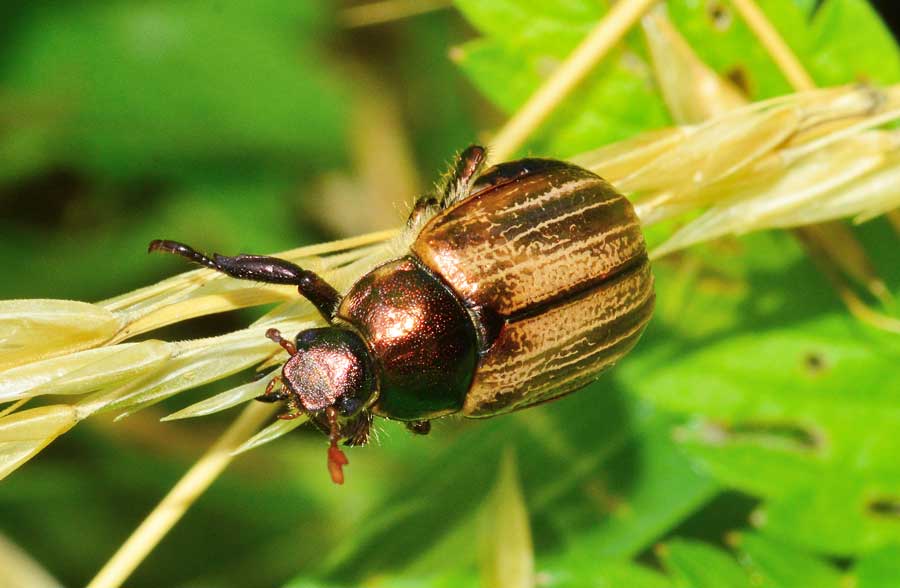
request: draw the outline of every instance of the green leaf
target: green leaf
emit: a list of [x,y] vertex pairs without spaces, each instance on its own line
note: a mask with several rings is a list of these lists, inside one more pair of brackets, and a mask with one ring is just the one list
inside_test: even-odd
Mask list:
[[673,578],[678,588],[717,588],[725,586],[729,588],[751,588],[752,584],[746,572],[731,555],[711,546],[700,542],[677,539],[659,546],[656,551],[667,571]]
[[860,559],[854,569],[857,581],[857,588],[894,588],[900,576],[900,542],[887,546]]
[[286,169],[302,154],[322,156],[323,145],[336,144],[341,128],[342,101],[336,81],[308,45],[304,62],[292,55],[303,46],[295,34],[321,21],[309,2],[304,9],[285,9],[272,2],[251,5],[239,2],[220,2],[215,7],[200,1],[170,3],[157,1],[137,5],[120,2],[80,3],[37,8],[18,26],[16,41],[0,65],[0,77],[7,91],[45,107],[61,135],[54,144],[54,158],[113,175],[171,172],[172,168],[191,170],[203,165],[259,161]]
[[550,2],[539,0],[496,0],[487,2],[480,0],[456,0],[455,5],[472,24],[482,33],[504,41],[510,45],[515,46],[525,41],[537,42],[546,41],[563,46],[573,47],[606,12],[603,2],[588,0],[569,0]]
[[482,587],[487,588],[503,588],[509,586],[526,587],[534,585],[534,553],[528,512],[523,498],[514,456],[511,451],[507,451],[501,461],[498,479],[484,508],[481,536],[481,565]]
[[900,542],[900,518],[893,512],[881,512],[879,504],[900,504],[900,468],[880,472],[854,471],[849,467],[824,473],[815,484],[769,502],[759,516],[761,527],[766,534],[783,538],[822,552],[844,556],[861,554],[887,544]]
[[[601,16],[598,3],[573,1],[562,3],[523,2],[511,0],[505,3],[459,1],[460,10],[487,36],[455,48],[453,55],[457,63],[481,91],[504,112],[512,113],[522,105],[584,37]],[[606,143],[625,138],[637,132],[665,125],[670,123],[662,101],[654,91],[648,68],[638,50],[614,50],[584,84],[568,98],[550,120],[543,125],[540,137],[533,142],[537,149],[558,157],[566,157]]]
[[833,316],[808,323],[759,331],[751,330],[699,346],[671,341],[622,364],[617,374],[641,396],[670,410],[703,417],[682,428],[677,435],[691,455],[700,460],[711,474],[726,485],[754,494],[773,498],[761,520],[767,530],[793,542],[832,553],[854,554],[900,538],[896,524],[887,517],[873,515],[865,497],[880,496],[889,501],[900,497],[900,472],[896,460],[898,444],[894,431],[900,430],[900,382],[890,376],[900,362],[896,341],[873,333],[862,333],[844,317]]
[[738,540],[738,547],[742,553],[741,560],[754,577],[754,585],[763,588],[795,588],[801,586],[814,586],[818,588],[839,588],[843,587],[841,575],[834,567],[818,558],[789,545],[764,538],[754,534],[741,534]]
[[900,81],[900,52],[894,38],[877,13],[866,0],[828,0],[817,10],[811,29],[812,37],[802,58],[820,85],[831,85],[861,81],[880,83],[891,83]]
[[672,582],[657,572],[636,564],[615,560],[605,560],[594,558],[585,559],[568,557],[549,561],[540,567],[541,586],[549,588],[618,588],[622,587],[633,588],[672,588]]
[[[332,552],[319,576],[341,582],[361,581],[383,573],[427,575],[452,558],[454,569],[474,569],[477,559],[478,510],[496,473],[500,455],[505,447],[515,447],[519,459],[522,488],[535,536],[543,539],[536,546],[537,554],[552,554],[563,550],[574,557],[628,558],[640,552],[687,515],[702,507],[713,495],[718,487],[693,469],[670,438],[671,418],[625,398],[607,380],[603,386],[594,386],[539,409],[466,425],[462,434],[438,455],[413,456],[403,475],[394,477],[391,492],[368,512],[362,514],[353,534]],[[438,524],[423,524],[427,521],[442,521]]]

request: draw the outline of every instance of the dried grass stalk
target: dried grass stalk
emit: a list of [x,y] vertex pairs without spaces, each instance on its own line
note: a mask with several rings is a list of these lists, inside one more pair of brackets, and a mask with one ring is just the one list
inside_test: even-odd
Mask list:
[[[845,218],[861,222],[900,207],[898,132],[879,128],[900,117],[900,87],[847,86],[800,93],[738,108],[700,124],[656,131],[575,158],[576,162],[597,172],[634,197],[640,217],[646,226],[683,216],[690,219],[652,252],[655,257],[723,236]],[[120,410],[124,416],[181,392],[246,369],[276,366],[285,356],[262,335],[271,326],[291,333],[321,323],[313,308],[290,288],[236,280],[202,268],[97,304],[55,300],[0,301],[0,402],[21,400],[48,394],[72,396],[73,403],[25,409],[0,418],[0,477],[12,471],[77,422],[100,410]],[[278,254],[320,272],[340,288],[346,288],[362,273],[406,249],[414,232],[387,231]],[[188,318],[274,302],[282,302],[252,326],[220,337],[182,342],[123,342],[130,337]],[[176,413],[168,418],[199,416],[229,408],[255,397],[265,383],[253,382],[205,400]],[[276,424],[240,448],[240,452],[273,439],[300,425],[300,420]]]

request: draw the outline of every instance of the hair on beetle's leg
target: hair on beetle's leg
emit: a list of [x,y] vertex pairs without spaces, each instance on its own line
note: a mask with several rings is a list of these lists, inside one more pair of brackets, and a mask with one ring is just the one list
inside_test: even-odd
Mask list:
[[411,432],[418,435],[425,435],[429,434],[431,429],[431,425],[430,421],[424,420],[419,421],[409,421],[405,423],[406,428]]
[[365,409],[354,418],[345,424],[342,430],[342,435],[345,439],[344,446],[363,446],[368,444],[370,436],[373,419],[373,414]]
[[487,154],[484,147],[477,145],[470,145],[458,157],[446,180],[441,196],[440,203],[441,209],[445,209],[462,200],[468,196],[472,185],[479,175],[486,161]]
[[430,195],[423,195],[418,198],[407,220],[406,227],[410,228],[419,224],[424,218],[432,216],[438,204],[437,199]]
[[453,166],[443,179],[443,183],[438,197],[428,194],[419,197],[414,206],[407,220],[406,227],[411,228],[421,224],[436,213],[444,210],[468,196],[472,184],[480,173],[486,160],[486,151],[482,146],[472,145],[463,151],[457,158]]
[[328,451],[328,467],[333,483],[341,485],[344,481],[343,466],[348,465],[349,462],[346,456],[337,445],[341,435],[337,409],[332,406],[326,409],[325,413],[329,426],[329,437],[330,443]]
[[279,345],[291,356],[296,355],[297,351],[295,344],[288,339],[284,339],[278,329],[271,328],[266,331],[265,336]]
[[267,385],[264,394],[255,397],[255,400],[268,403],[272,403],[290,399],[291,393],[282,387],[276,392],[274,391],[276,386],[282,382],[282,376],[279,375],[274,377]]
[[210,257],[182,243],[168,240],[154,240],[149,244],[148,252],[160,251],[179,255],[200,264],[235,278],[275,284],[290,285],[296,286],[300,294],[311,302],[327,321],[331,322],[342,299],[337,290],[315,273],[304,269],[286,260],[268,256],[250,255],[225,256],[215,253]]
[[302,416],[306,413],[301,405],[300,405],[298,396],[295,394],[287,393],[286,404],[287,409],[286,412],[278,414],[276,419],[283,420],[293,420]]

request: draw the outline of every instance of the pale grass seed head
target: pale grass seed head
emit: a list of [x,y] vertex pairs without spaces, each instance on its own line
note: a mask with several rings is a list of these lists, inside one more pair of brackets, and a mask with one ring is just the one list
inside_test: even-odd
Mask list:
[[[322,322],[313,308],[291,288],[236,280],[207,269],[198,269],[97,304],[59,300],[19,300],[0,302],[0,403],[13,403],[0,420],[0,478],[7,475],[81,420],[99,411],[114,410],[125,416],[181,392],[247,369],[274,366],[285,360],[282,350],[263,336],[269,327],[293,334]],[[633,198],[644,226],[685,217],[689,219],[650,254],[657,257],[726,235],[847,218],[861,222],[900,207],[900,156],[897,131],[883,128],[900,117],[900,87],[849,86],[805,92],[740,107],[702,123],[653,132],[576,157],[573,161],[598,173]],[[372,267],[405,251],[416,232],[397,230],[296,249],[278,255],[316,271],[342,291]],[[130,338],[189,318],[275,302],[281,303],[245,329],[213,338],[171,342],[152,340],[128,342]],[[263,392],[266,381],[250,382],[201,401],[165,418],[178,419],[208,415],[246,402]],[[304,419],[274,422],[241,447],[239,452],[272,440],[301,424]],[[71,402],[19,409],[24,400],[47,395],[71,397]]]

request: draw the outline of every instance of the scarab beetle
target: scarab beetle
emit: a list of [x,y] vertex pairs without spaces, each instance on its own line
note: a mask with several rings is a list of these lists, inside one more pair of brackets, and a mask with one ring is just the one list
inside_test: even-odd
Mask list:
[[525,159],[499,164],[483,172],[485,149],[472,145],[461,154],[437,194],[419,198],[407,222],[411,245],[405,253],[362,276],[343,295],[316,274],[282,259],[258,255],[206,256],[181,242],[153,240],[148,250],[174,253],[236,278],[296,286],[331,326],[301,331],[292,342],[273,329],[265,334],[291,355],[259,401],[285,401],[288,410],[278,418],[292,418],[306,413],[330,438],[328,462],[333,481],[341,484],[347,459],[337,444],[364,445],[374,416],[405,421],[412,432],[428,434],[430,420],[457,412],[469,417],[489,417],[552,400],[586,385],[633,348],[650,317],[654,303],[653,282],[640,225],[629,201],[598,176],[573,164],[547,159]]

